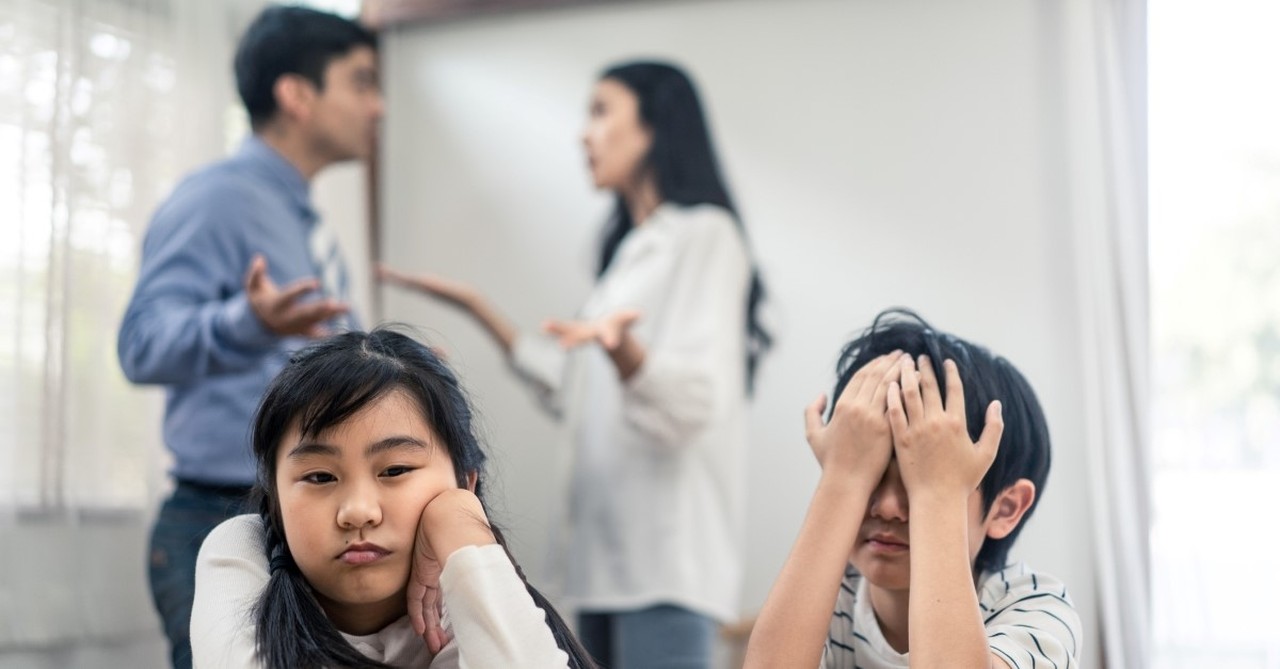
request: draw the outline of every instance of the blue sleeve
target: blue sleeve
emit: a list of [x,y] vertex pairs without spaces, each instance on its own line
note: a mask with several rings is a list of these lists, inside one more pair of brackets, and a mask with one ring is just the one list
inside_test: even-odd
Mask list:
[[261,323],[249,304],[242,283],[251,258],[247,233],[252,223],[251,198],[230,188],[208,187],[195,192],[181,188],[155,215],[144,241],[140,277],[123,319],[117,340],[118,356],[126,377],[134,383],[179,384],[252,367],[274,346],[278,338]]

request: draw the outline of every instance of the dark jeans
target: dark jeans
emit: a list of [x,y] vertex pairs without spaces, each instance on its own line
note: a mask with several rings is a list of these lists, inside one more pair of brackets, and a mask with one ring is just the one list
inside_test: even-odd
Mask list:
[[227,518],[250,512],[247,503],[248,488],[208,486],[179,481],[173,495],[164,502],[151,533],[149,552],[149,580],[153,599],[171,647],[171,658],[174,669],[190,669],[192,665],[189,630],[194,595],[196,559],[201,545],[212,529]]
[[609,612],[584,612],[579,615],[579,638],[586,650],[606,669],[705,669],[711,666],[716,623],[708,617],[683,608],[669,605],[660,605],[640,610]]

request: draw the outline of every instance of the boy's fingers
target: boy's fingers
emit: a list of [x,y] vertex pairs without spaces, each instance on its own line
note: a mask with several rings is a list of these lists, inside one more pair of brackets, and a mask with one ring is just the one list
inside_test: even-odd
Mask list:
[[920,355],[917,365],[919,371],[922,406],[925,412],[929,414],[939,413],[943,412],[943,405],[937,380],[931,360],[927,355]]
[[810,437],[820,431],[823,426],[821,414],[826,407],[827,401],[825,394],[821,394],[815,401],[806,406],[804,413],[805,429],[806,437]]
[[900,369],[897,363],[897,357],[901,353],[895,352],[889,364],[886,365],[882,375],[876,384],[876,388],[872,398],[872,406],[877,408],[886,407],[886,403],[889,386],[891,382],[896,381],[900,378]]
[[895,445],[902,442],[896,437],[905,433],[908,427],[908,423],[902,399],[901,388],[898,381],[891,381],[888,387],[886,399],[888,416],[892,432],[895,436]]
[[988,462],[993,460],[998,450],[1004,427],[1002,415],[1002,403],[998,400],[993,400],[988,407],[984,428],[979,438],[978,448],[987,458]]
[[905,417],[908,422],[920,419],[923,415],[923,410],[920,393],[919,382],[919,375],[916,370],[914,362],[910,356],[903,356],[900,365],[900,377],[899,382],[901,397],[901,404],[905,413]]
[[966,417],[965,408],[965,399],[963,389],[963,385],[956,362],[952,359],[946,359],[944,363],[944,372],[946,376],[946,383],[947,387],[945,408],[946,412],[962,418]]

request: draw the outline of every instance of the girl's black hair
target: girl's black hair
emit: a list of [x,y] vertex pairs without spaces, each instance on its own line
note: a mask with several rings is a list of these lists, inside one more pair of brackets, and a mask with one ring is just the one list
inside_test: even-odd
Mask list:
[[[669,63],[640,61],[611,66],[601,74],[600,79],[618,81],[638,97],[640,120],[652,131],[652,145],[645,159],[645,167],[653,171],[661,201],[682,205],[712,204],[728,210],[745,239],[745,229],[722,178],[698,94],[690,78],[679,68]],[[758,268],[753,266],[746,302],[747,358],[746,369],[747,392],[752,392],[759,361],[772,345],[772,336],[761,323],[758,309],[767,294]],[[620,193],[612,215],[605,227],[601,242],[598,276],[607,270],[623,240],[634,227],[631,211]]]
[[[266,530],[266,552],[270,561],[270,580],[255,609],[257,651],[267,669],[316,669],[338,666],[360,669],[385,669],[387,665],[366,657],[346,642],[324,612],[295,562],[286,543],[276,488],[276,454],[287,431],[296,420],[302,435],[312,436],[346,420],[366,406],[394,391],[404,392],[416,402],[425,420],[448,448],[459,487],[466,487],[468,474],[476,474],[475,493],[483,505],[483,468],[486,457],[472,429],[472,412],[462,387],[449,367],[426,346],[394,330],[380,328],[368,333],[346,332],[310,346],[295,354],[269,387],[257,411],[252,432],[253,451],[257,462],[256,502]],[[548,600],[529,584],[497,527],[492,528],[495,537],[506,552],[534,602],[545,612],[548,625],[559,647],[570,657],[570,667],[592,668],[594,663]]]
[[837,381],[832,397],[838,398],[854,373],[880,355],[900,349],[914,358],[927,354],[937,377],[940,391],[945,395],[947,382],[942,362],[949,358],[956,362],[964,389],[967,428],[971,439],[976,442],[984,427],[987,407],[994,400],[1001,400],[1004,428],[996,457],[981,483],[984,514],[1003,490],[1024,477],[1032,482],[1036,490],[1035,499],[1015,529],[1002,539],[986,539],[975,560],[975,568],[981,571],[998,571],[1006,566],[1008,553],[1042,496],[1051,462],[1050,440],[1045,416],[1034,392],[1024,376],[1005,358],[994,355],[987,349],[934,329],[917,314],[907,309],[893,308],[881,312],[864,332],[844,347],[837,365]]

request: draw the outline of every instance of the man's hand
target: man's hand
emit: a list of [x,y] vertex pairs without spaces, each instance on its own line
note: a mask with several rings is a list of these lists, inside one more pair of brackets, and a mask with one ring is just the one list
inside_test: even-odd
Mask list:
[[855,373],[837,398],[830,422],[823,424],[821,416],[827,404],[825,394],[805,409],[806,438],[825,473],[858,476],[872,489],[878,484],[887,467],[893,448],[891,428],[886,413],[886,399],[890,383],[896,380],[901,372],[897,361],[903,356],[899,350],[876,358]]
[[910,500],[917,494],[947,495],[949,499],[963,500],[978,487],[995,457],[1003,429],[1000,401],[993,401],[987,408],[984,428],[977,443],[972,442],[968,432],[963,387],[956,363],[949,359],[944,362],[947,388],[945,406],[932,364],[927,356],[920,356],[918,373],[910,358],[906,357],[899,362],[900,380],[891,384],[887,400],[895,452],[904,486]]
[[423,510],[419,522],[410,579],[407,591],[408,612],[415,630],[426,642],[431,653],[437,655],[449,639],[441,623],[441,604],[440,577],[450,556],[460,548],[471,545],[488,545],[496,542],[480,502],[474,493],[465,488],[446,490],[433,498]]
[[325,299],[301,303],[300,299],[305,295],[320,288],[316,279],[300,279],[280,289],[268,276],[266,259],[261,255],[255,255],[245,276],[244,285],[251,308],[267,329],[279,336],[303,336],[317,338],[329,334],[324,323],[348,311],[347,305],[331,299]]

